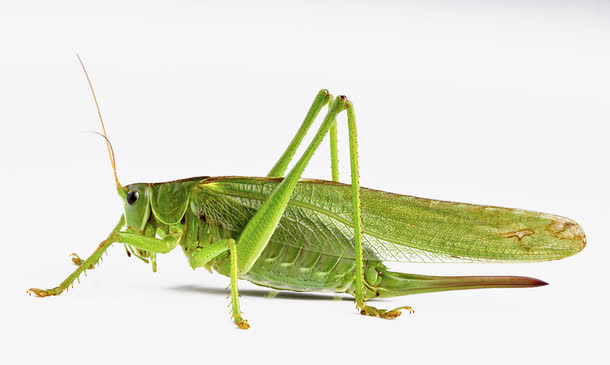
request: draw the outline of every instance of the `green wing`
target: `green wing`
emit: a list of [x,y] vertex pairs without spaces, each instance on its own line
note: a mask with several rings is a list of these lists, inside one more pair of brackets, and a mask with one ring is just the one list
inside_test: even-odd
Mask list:
[[[518,262],[554,260],[575,254],[584,248],[586,240],[582,229],[575,221],[555,215],[515,209],[441,201],[394,194],[376,190],[361,188],[361,203],[363,226],[364,259],[407,262],[502,261]],[[351,186],[327,181],[303,179],[299,182],[271,241],[323,253],[345,257],[354,257],[352,218]],[[205,215],[206,219],[234,232],[236,238],[281,179],[244,177],[218,177],[205,179],[193,189],[190,200],[192,209],[199,215]]]

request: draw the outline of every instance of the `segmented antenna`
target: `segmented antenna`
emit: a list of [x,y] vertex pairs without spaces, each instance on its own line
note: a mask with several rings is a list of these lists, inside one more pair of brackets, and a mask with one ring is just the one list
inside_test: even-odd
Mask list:
[[85,74],[87,80],[94,99],[98,114],[101,124],[103,132],[103,136],[106,142],[107,148],[117,187],[119,190],[123,190],[122,186],[119,182],[117,174],[116,167],[114,152],[111,144],[107,136],[103,120],[98,102],[93,87],[86,69],[82,60],[78,54],[76,54],[77,57]]

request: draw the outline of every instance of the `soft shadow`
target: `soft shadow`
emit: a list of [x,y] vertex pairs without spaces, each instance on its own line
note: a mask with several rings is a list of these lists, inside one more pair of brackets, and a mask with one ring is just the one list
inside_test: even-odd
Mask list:
[[[313,300],[333,301],[338,300],[353,301],[353,298],[340,296],[340,294],[319,294],[299,292],[291,292],[281,291],[274,295],[275,291],[269,290],[244,289],[239,291],[239,295],[254,297],[265,297],[282,299]],[[179,286],[169,287],[170,290],[187,293],[195,293],[219,295],[226,296],[229,294],[229,290],[218,288],[190,285]]]

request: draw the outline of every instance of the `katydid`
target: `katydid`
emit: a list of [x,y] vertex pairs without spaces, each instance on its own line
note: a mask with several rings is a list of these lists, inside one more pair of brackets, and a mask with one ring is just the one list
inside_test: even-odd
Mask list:
[[[413,311],[411,307],[405,306],[390,310],[373,308],[365,303],[369,299],[439,291],[482,288],[534,287],[548,284],[538,279],[516,276],[428,276],[394,272],[387,269],[383,261],[408,262],[441,262],[478,261],[529,262],[555,260],[575,254],[585,247],[586,239],[582,228],[574,221],[560,216],[517,209],[441,201],[395,194],[359,187],[357,142],[354,108],[345,96],[334,97],[325,89],[318,93],[301,126],[288,147],[266,177],[198,177],[162,183],[140,183],[123,186],[119,183],[113,151],[106,134],[93,87],[83,66],[97,107],[113,170],[118,193],[124,204],[124,212],[110,234],[85,261],[73,254],[77,269],[57,287],[50,289],[31,289],[27,292],[41,297],[61,294],[86,270],[94,267],[108,247],[115,243],[124,243],[128,253],[152,264],[156,271],[156,255],[167,253],[180,245],[193,269],[202,267],[230,277],[232,318],[238,328],[249,329],[248,321],[243,318],[239,306],[237,282],[240,278],[262,286],[282,290],[345,293],[353,295],[360,314],[389,319],[397,318],[403,310]],[[327,134],[330,134],[332,181],[301,179],[307,164]],[[337,135],[337,115],[345,111],[347,115],[351,169],[351,184],[338,183]],[[317,133],[301,157],[286,175],[286,169],[316,117],[326,105],[328,110]]]

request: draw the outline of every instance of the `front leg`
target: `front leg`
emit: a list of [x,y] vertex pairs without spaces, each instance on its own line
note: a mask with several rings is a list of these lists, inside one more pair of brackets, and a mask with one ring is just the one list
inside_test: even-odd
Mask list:
[[118,223],[106,240],[102,241],[94,252],[90,257],[83,261],[79,257],[77,269],[71,274],[57,287],[50,289],[42,289],[32,288],[27,291],[28,294],[33,294],[39,297],[58,295],[72,286],[74,281],[78,279],[80,275],[90,268],[96,265],[105,251],[114,243],[122,243],[130,245],[134,247],[154,253],[166,253],[175,248],[183,231],[177,231],[172,233],[161,239],[150,237],[128,232],[120,232],[126,222],[123,215]]
[[169,252],[175,248],[182,233],[178,232],[170,234],[163,238],[159,239],[152,237],[144,236],[140,234],[127,232],[116,232],[117,242],[125,244],[147,251],[155,253],[160,253],[164,254]]
[[26,291],[31,295],[33,294],[39,297],[58,295],[72,286],[74,281],[78,279],[81,274],[89,268],[94,267],[100,259],[102,255],[113,243],[117,242],[117,238],[116,235],[125,223],[124,216],[121,216],[121,218],[107,239],[101,242],[91,256],[87,259],[83,261],[79,259],[79,263],[77,269],[71,274],[57,287],[50,289],[42,289],[32,288]]

